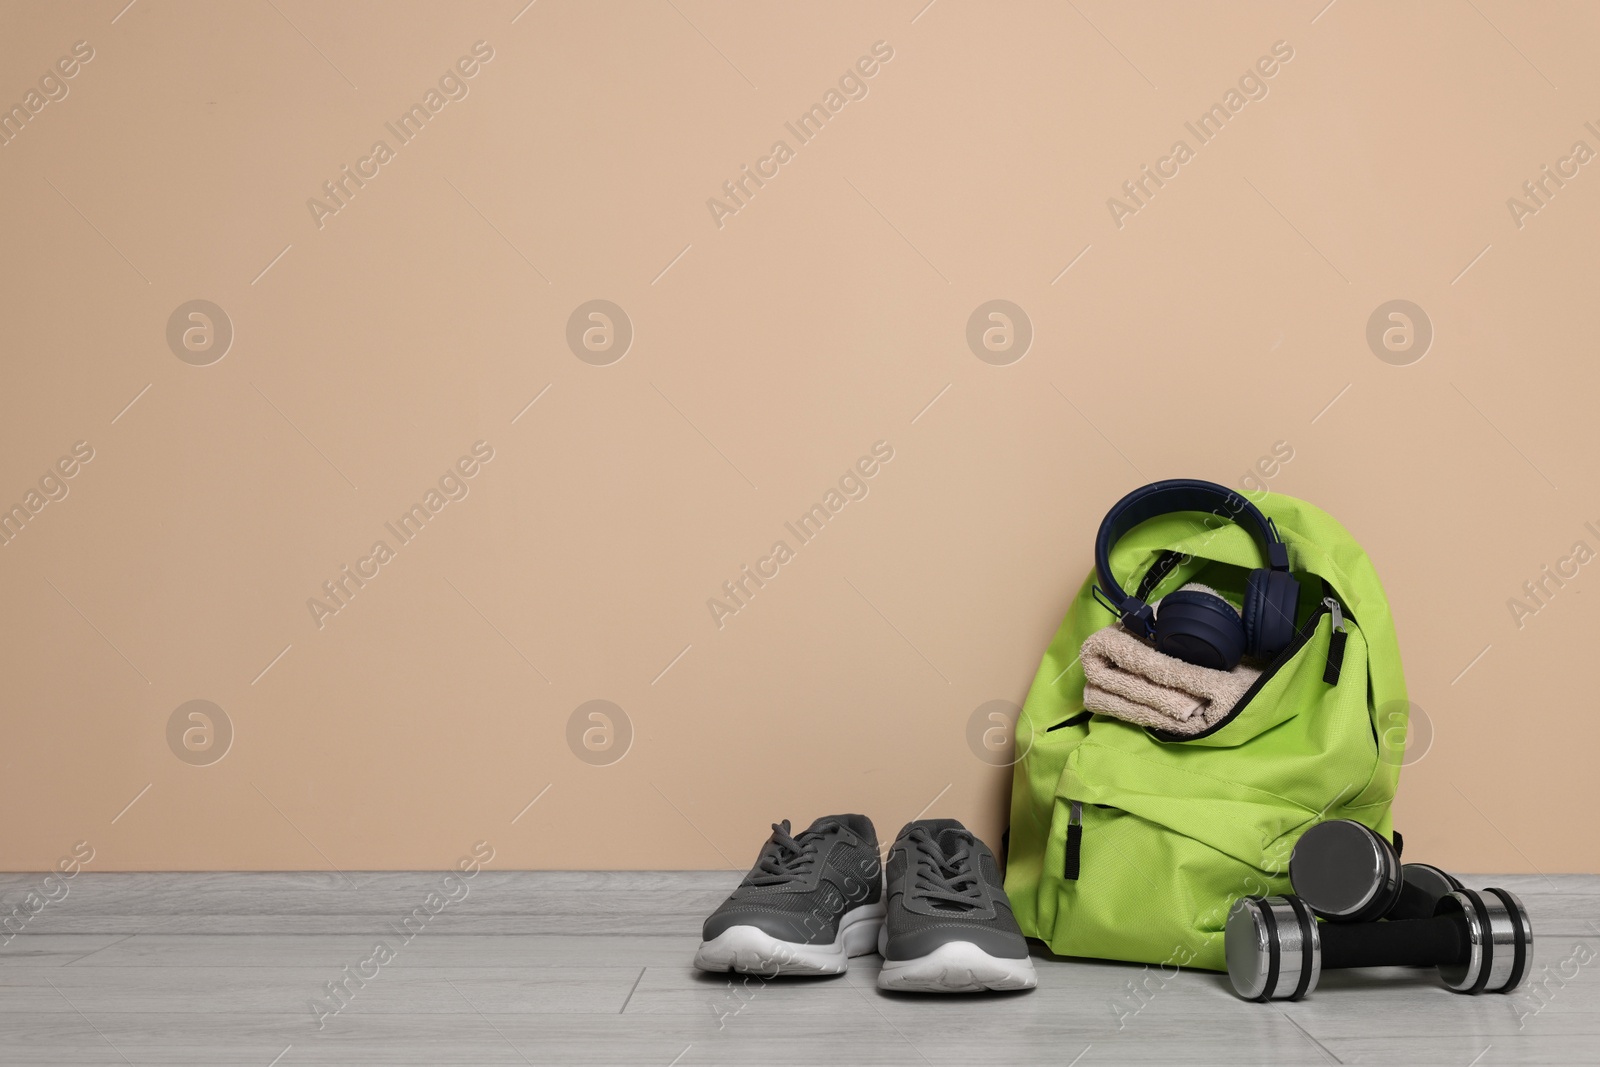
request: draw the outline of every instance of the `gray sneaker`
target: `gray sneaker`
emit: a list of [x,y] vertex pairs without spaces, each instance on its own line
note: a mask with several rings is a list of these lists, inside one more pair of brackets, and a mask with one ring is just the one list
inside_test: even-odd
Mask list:
[[839,974],[846,971],[849,957],[870,953],[876,945],[884,914],[882,875],[876,835],[871,821],[864,815],[846,814],[819,818],[807,829],[792,837],[788,820],[776,825],[751,872],[703,924],[703,940],[693,962],[702,970],[753,973],[769,977],[781,974]]
[[887,865],[888,909],[878,948],[885,960],[877,983],[881,989],[893,991],[955,992],[1035,988],[1037,980],[1026,942],[1016,923],[992,851],[954,819],[930,819],[908,823],[892,846]]

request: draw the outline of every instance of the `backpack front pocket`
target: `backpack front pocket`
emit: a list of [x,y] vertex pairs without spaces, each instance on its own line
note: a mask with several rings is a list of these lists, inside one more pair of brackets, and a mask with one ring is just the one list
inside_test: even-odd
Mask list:
[[1061,878],[1050,882],[1057,890],[1041,903],[1041,918],[1049,919],[1044,936],[1054,951],[1062,954],[1134,961],[1169,966],[1224,970],[1222,935],[1231,901],[1247,894],[1271,895],[1287,891],[1287,876],[1267,873],[1203,842],[1119,808],[1058,797],[1044,864]]

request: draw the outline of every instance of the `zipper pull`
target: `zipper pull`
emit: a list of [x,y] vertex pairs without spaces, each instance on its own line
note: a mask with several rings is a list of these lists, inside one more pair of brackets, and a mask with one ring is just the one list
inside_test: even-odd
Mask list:
[[1325,597],[1322,601],[1332,615],[1332,628],[1323,678],[1325,684],[1333,685],[1338,683],[1340,677],[1348,632],[1340,603],[1335,597]]
[[1068,827],[1064,850],[1063,879],[1075,881],[1079,878],[1083,827],[1082,822],[1082,801],[1069,801],[1070,807]]

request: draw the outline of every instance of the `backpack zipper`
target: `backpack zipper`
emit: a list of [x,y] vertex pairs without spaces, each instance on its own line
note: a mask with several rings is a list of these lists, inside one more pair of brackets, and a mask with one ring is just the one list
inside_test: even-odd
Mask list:
[[1064,849],[1063,876],[1065,880],[1075,881],[1079,878],[1081,861],[1081,847],[1083,831],[1082,818],[1082,801],[1069,801],[1070,808],[1067,833]]
[[1323,598],[1322,602],[1332,615],[1332,628],[1323,677],[1325,684],[1334,685],[1339,681],[1348,633],[1341,607],[1336,598],[1330,596]]
[[1050,732],[1061,729],[1075,727],[1087,721],[1092,717],[1093,713],[1086,710],[1065,720],[1047,728],[1045,732]]

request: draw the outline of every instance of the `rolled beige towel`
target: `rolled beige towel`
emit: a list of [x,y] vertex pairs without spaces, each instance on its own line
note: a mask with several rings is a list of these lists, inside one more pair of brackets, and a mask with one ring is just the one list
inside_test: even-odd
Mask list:
[[1160,652],[1115,623],[1090,635],[1081,646],[1081,658],[1086,678],[1084,701],[1086,710],[1185,737],[1202,732],[1226,716],[1263,672],[1242,664],[1227,672],[1190,664]]

